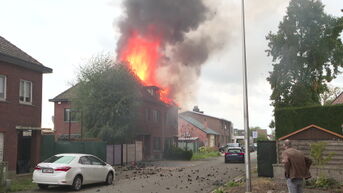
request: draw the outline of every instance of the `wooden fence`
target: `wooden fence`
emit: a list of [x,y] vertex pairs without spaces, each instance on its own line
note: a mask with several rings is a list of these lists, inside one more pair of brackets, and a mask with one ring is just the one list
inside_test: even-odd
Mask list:
[[128,163],[142,161],[143,155],[143,148],[142,141],[136,141],[135,144],[120,144],[116,145],[112,144],[106,146],[106,162],[112,165],[117,165],[126,164]]
[[[343,168],[343,141],[323,140],[324,141],[304,140],[291,140],[292,144],[292,146],[296,149],[303,151],[305,155],[306,156],[310,157],[310,145],[314,143],[320,142],[324,142],[326,143],[326,147],[324,151],[324,156],[326,156],[332,153],[334,154],[331,160],[327,163],[325,167],[332,167]],[[277,159],[280,164],[282,159],[281,155],[283,150],[282,145],[283,141],[278,141],[277,144],[278,159]]]

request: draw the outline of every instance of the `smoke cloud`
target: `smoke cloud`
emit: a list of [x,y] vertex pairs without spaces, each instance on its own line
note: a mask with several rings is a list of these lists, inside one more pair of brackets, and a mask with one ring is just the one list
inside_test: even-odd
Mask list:
[[[126,43],[132,32],[137,32],[146,37],[151,37],[158,36],[163,40],[162,45],[159,51],[162,56],[159,62],[156,76],[161,85],[171,89],[171,97],[182,107],[195,100],[195,95],[198,87],[197,82],[201,74],[202,65],[210,58],[213,53],[226,47],[227,42],[233,42],[239,38],[240,30],[240,5],[229,1],[183,0],[125,0],[123,4],[125,15],[120,21],[118,25],[121,35],[117,47],[117,54]],[[253,2],[246,7],[253,18],[257,18],[265,12],[268,7],[274,9],[281,0],[276,0],[275,3],[269,3],[266,5],[260,2],[257,5]]]

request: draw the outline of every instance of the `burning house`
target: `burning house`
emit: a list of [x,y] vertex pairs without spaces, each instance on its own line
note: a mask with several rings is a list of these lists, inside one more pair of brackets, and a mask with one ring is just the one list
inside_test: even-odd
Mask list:
[[[162,158],[164,150],[168,147],[176,144],[178,129],[177,123],[178,107],[173,104],[166,103],[160,100],[161,89],[155,86],[142,86],[140,97],[136,100],[140,100],[141,104],[138,110],[138,116],[132,121],[137,123],[137,128],[134,129],[135,131],[136,140],[142,141],[143,145],[143,160],[159,159]],[[81,138],[82,129],[81,126],[81,120],[77,119],[75,115],[78,113],[77,109],[72,109],[72,103],[76,96],[77,85],[70,88],[48,101],[54,102],[55,109],[54,114],[54,126],[56,138],[60,140],[70,139],[76,139]]]
[[[120,35],[116,46],[117,62],[126,64],[138,78],[143,86],[142,97],[143,104],[140,110],[140,115],[137,119],[140,128],[137,128],[138,139],[143,141],[144,158],[160,158],[165,147],[171,145],[177,137],[178,129],[178,107],[182,107],[194,99],[193,92],[196,83],[201,73],[201,66],[205,63],[212,51],[220,47],[223,43],[222,39],[218,37],[213,38],[210,34],[214,34],[214,28],[202,25],[211,19],[213,15],[204,1],[198,0],[124,0],[123,5],[124,15],[117,25]],[[56,131],[59,135],[59,129],[64,131],[60,133],[66,133],[66,124],[62,116],[68,116],[67,110],[62,110],[70,108],[69,100],[62,97],[67,95],[67,93],[63,93],[50,101],[55,102],[55,121]],[[75,133],[79,132],[79,129],[75,129]],[[206,30],[211,30],[211,33],[207,33]],[[63,123],[56,123],[57,120]],[[68,125],[73,127],[73,123]]]

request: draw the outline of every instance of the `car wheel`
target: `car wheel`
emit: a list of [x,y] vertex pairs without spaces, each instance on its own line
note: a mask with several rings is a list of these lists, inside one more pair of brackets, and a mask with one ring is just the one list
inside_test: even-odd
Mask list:
[[109,185],[113,184],[114,177],[112,172],[109,172],[106,179],[106,184]]
[[78,191],[81,189],[82,185],[82,177],[79,175],[78,175],[74,178],[72,186],[73,190]]
[[40,189],[47,189],[49,185],[47,184],[37,184]]
[[228,162],[230,161],[225,159],[225,163],[230,163]]

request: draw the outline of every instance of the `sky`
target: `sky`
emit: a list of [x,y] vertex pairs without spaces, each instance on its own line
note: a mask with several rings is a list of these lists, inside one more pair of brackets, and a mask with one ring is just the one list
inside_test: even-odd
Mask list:
[[[53,73],[43,75],[42,128],[53,128],[52,118],[54,111],[54,104],[48,101],[67,89],[76,81],[76,77],[79,67],[84,64],[92,57],[102,53],[109,53],[114,55],[119,35],[117,24],[124,15],[122,4],[123,0],[58,0],[53,1],[41,0],[1,0],[0,5],[2,9],[0,13],[0,35],[39,61],[44,65],[53,69]],[[242,70],[241,11],[240,0],[213,0],[211,5],[216,11],[216,18],[220,25],[224,29],[222,35],[227,36],[225,46],[221,49],[214,52],[202,67],[201,74],[194,90],[190,91],[196,96],[194,101],[184,106],[182,110],[192,110],[193,105],[198,105],[200,109],[209,115],[215,116],[229,120],[234,124],[234,128],[243,129],[243,103]],[[271,31],[276,32],[288,5],[289,0],[245,0],[246,22],[246,38],[248,79],[249,125],[267,129],[272,117],[272,109],[269,98],[271,93],[270,85],[266,80],[268,72],[272,70],[271,58],[266,56],[267,42],[264,37]],[[325,12],[335,16],[342,16],[343,0],[322,0],[325,6]],[[343,74],[329,84],[343,88]]]

